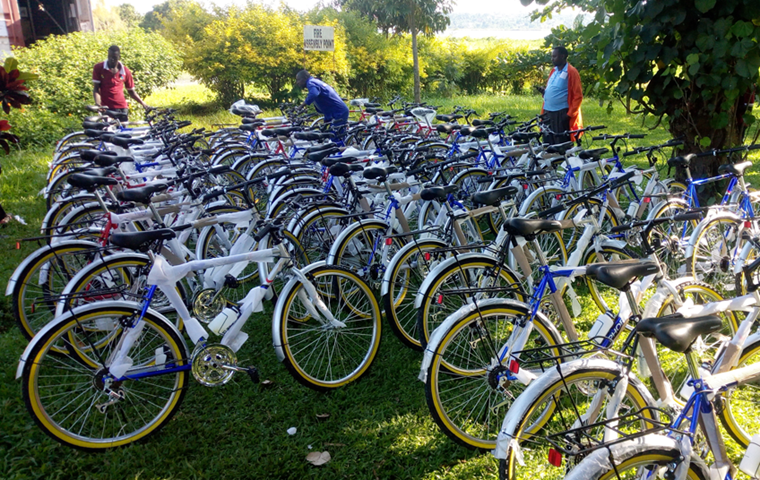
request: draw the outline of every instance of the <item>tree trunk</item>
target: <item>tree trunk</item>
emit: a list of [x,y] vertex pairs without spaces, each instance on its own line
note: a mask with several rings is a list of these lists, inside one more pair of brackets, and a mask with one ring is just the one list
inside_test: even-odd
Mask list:
[[419,62],[418,58],[417,35],[417,29],[413,25],[412,30],[412,39],[413,61],[414,83],[414,103],[421,103],[420,85],[420,81]]
[[[681,138],[685,141],[679,155],[702,152],[711,149],[725,149],[740,145],[742,141],[736,112],[732,110],[729,114],[729,123],[725,128],[715,129],[711,127],[710,122],[714,114],[709,107],[702,101],[698,100],[690,103],[691,118],[685,113],[670,116],[669,130],[673,138]],[[723,156],[706,156],[693,159],[690,165],[690,171],[693,179],[700,179],[718,176],[718,166],[729,163],[734,163],[736,159]],[[711,197],[721,197],[725,191],[727,181],[706,184],[698,193],[700,202],[705,206]],[[698,135],[710,138],[710,145],[706,147],[700,146]],[[680,171],[676,173],[676,179],[683,179],[685,173]]]

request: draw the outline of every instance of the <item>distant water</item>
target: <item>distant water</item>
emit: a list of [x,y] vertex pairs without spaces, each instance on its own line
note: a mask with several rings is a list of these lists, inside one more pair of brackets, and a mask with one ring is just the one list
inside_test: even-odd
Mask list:
[[503,38],[517,40],[537,40],[542,39],[552,32],[549,30],[514,30],[492,29],[451,29],[444,31],[443,36],[459,38],[463,37],[478,38]]

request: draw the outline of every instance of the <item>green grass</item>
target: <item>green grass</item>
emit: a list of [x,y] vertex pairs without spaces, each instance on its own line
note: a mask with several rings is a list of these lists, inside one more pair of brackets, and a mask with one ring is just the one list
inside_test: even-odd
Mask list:
[[[0,476],[5,479],[48,478],[138,479],[241,478],[280,478],[435,479],[495,478],[497,464],[492,456],[469,451],[448,440],[433,423],[425,403],[423,386],[417,379],[420,355],[403,347],[385,326],[380,351],[367,377],[347,388],[327,394],[314,392],[296,383],[277,361],[271,345],[271,308],[248,323],[249,341],[238,354],[242,365],[254,365],[274,384],[268,388],[254,385],[244,376],[235,376],[230,384],[213,390],[193,383],[179,412],[163,430],[141,443],[99,454],[82,453],[60,445],[43,434],[34,424],[23,405],[20,385],[14,378],[17,363],[26,343],[13,324],[6,297],[0,298]],[[45,212],[43,199],[36,194],[44,185],[47,164],[52,154],[52,145],[48,149],[18,152],[2,159],[4,169],[0,181],[0,200],[8,212],[22,216],[29,226],[14,223],[0,230],[0,285],[4,286],[14,269],[36,245],[26,242],[16,251],[16,239],[35,235]],[[237,118],[214,107],[207,89],[197,85],[162,91],[145,100],[153,106],[182,106],[180,117],[192,120],[196,126],[211,128],[213,124],[234,122]],[[490,111],[507,111],[520,120],[534,116],[540,107],[539,97],[497,97],[484,95],[451,100],[428,99],[444,112],[456,104],[468,105],[484,115]],[[586,125],[605,124],[609,133],[646,132],[639,118],[625,116],[618,110],[610,115],[593,100],[585,100],[583,111]],[[330,451],[333,460],[323,467],[314,468],[304,460],[309,451]],[[662,126],[638,144],[661,142],[669,138]],[[585,315],[595,317],[597,312],[584,300]],[[299,429],[293,437],[285,432],[290,426]],[[328,420],[318,420],[316,414],[330,413]]]

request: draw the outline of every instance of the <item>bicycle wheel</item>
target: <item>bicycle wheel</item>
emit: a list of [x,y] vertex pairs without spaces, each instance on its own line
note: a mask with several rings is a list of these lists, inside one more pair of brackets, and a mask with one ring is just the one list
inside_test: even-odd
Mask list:
[[[719,401],[722,408],[718,408],[718,415],[726,430],[732,438],[744,448],[748,447],[751,437],[760,430],[760,420],[757,414],[757,406],[760,401],[760,382],[756,381],[732,388],[722,394]],[[745,346],[739,360],[737,368],[754,364],[760,361],[760,341],[756,341],[750,345]]]
[[101,249],[97,244],[81,241],[68,241],[40,248],[32,254],[17,268],[12,277],[16,279],[11,292],[13,313],[17,324],[23,335],[29,340],[49,322],[53,320],[57,303],[61,293],[72,278],[82,269],[101,255]]
[[[504,416],[514,400],[527,386],[517,381],[498,382],[498,375],[508,373],[508,366],[500,364],[498,360],[517,323],[528,314],[528,308],[505,302],[496,302],[462,314],[443,335],[434,348],[433,359],[428,369],[425,387],[427,403],[434,421],[447,436],[459,444],[469,448],[484,450],[493,449]],[[563,342],[558,333],[542,314],[534,318],[533,327],[524,349],[557,344]]]
[[[511,411],[506,415],[517,420],[509,434],[518,442],[530,447],[524,451],[518,446],[510,443],[506,452],[506,458],[500,461],[500,478],[513,480],[549,476],[552,472],[546,462],[549,452],[554,446],[545,439],[550,436],[556,441],[567,441],[560,433],[579,427],[579,415],[585,416],[584,425],[590,425],[607,420],[606,411],[611,391],[623,374],[621,366],[611,361],[599,359],[585,359],[562,365],[563,375],[552,369],[544,375],[555,377],[550,381],[533,382],[523,393],[530,400],[522,411]],[[654,411],[643,408],[654,406],[654,402],[645,385],[633,376],[629,376],[629,382],[616,415],[620,417],[641,411],[642,418],[654,419]],[[590,447],[603,440],[605,426],[598,426],[583,431],[583,435],[567,436]],[[623,421],[618,425],[619,430],[628,433],[640,432],[653,427],[651,423],[642,420],[633,422]],[[563,472],[569,470],[581,458],[565,458]],[[517,458],[521,452],[526,466],[519,466]],[[566,445],[569,450],[573,445]]]
[[[655,252],[660,260],[666,267],[670,278],[676,278],[686,272],[685,260],[685,245],[690,237],[697,222],[686,222],[668,221],[654,226],[650,232],[647,240],[650,245],[655,248]],[[653,218],[671,217],[683,213],[689,209],[684,202],[666,201],[659,206]]]
[[[285,356],[283,363],[298,382],[314,390],[325,391],[335,389],[357,380],[365,374],[376,356],[380,342],[381,326],[381,315],[379,306],[369,286],[354,273],[337,267],[325,266],[310,270],[308,276],[319,294],[319,299],[310,299],[303,283],[297,283],[288,291],[282,295],[275,312],[275,326],[279,331],[279,336]],[[320,301],[341,325],[313,316],[314,304]]]
[[[713,360],[722,344],[727,340],[734,336],[740,322],[736,315],[730,311],[717,313],[723,320],[722,328],[715,332],[702,336],[695,341],[691,348],[700,358],[708,362]],[[661,368],[672,385],[676,397],[685,402],[691,393],[690,388],[682,395],[678,395],[690,379],[688,368],[684,355],[667,349],[656,343],[657,354]],[[689,281],[678,285],[678,291],[681,301],[691,301],[695,305],[701,305],[712,302],[723,301],[723,297],[714,287],[703,282]],[[672,295],[664,300],[657,314],[658,317],[676,313],[677,308]]]
[[741,221],[733,217],[717,217],[710,220],[706,220],[693,246],[693,252],[691,258],[686,261],[690,272],[694,277],[715,287],[724,294],[733,295],[735,287],[735,279],[733,273],[733,267],[734,253],[738,254],[735,247],[739,241],[738,234]]
[[391,259],[403,246],[402,237],[390,237],[386,239],[388,231],[388,226],[382,222],[359,220],[357,222],[349,226],[353,231],[344,238],[338,246],[335,255],[329,260],[330,264],[342,267],[354,272],[368,282],[376,285],[384,274],[386,265],[383,264],[383,249],[386,248],[387,240],[391,240],[388,246],[387,260]]
[[[627,441],[602,449],[597,450],[587,457],[564,478],[568,480],[616,480],[639,479],[657,480],[673,478],[675,466],[680,464],[682,457],[678,441],[672,438],[659,435],[647,435],[647,436]],[[710,475],[709,469],[701,458],[696,455],[692,454],[686,476],[687,480],[710,480]],[[564,474],[563,470],[558,476],[559,479]]]
[[450,254],[449,252],[436,253],[442,246],[442,242],[438,241],[425,242],[421,241],[407,247],[394,256],[389,265],[390,274],[385,277],[389,278],[387,290],[382,299],[386,317],[393,332],[403,344],[415,350],[422,351],[417,328],[417,311],[414,307],[415,296],[422,283],[433,267]]
[[334,243],[336,238],[347,222],[346,218],[346,211],[329,206],[325,207],[319,206],[310,207],[297,221],[291,223],[296,227],[292,229],[304,252],[311,262],[326,260],[330,249]]
[[[594,301],[602,314],[608,310],[613,311],[617,311],[617,307],[620,291],[604,284],[589,276],[584,276],[585,282]],[[621,248],[610,246],[601,247],[601,252],[597,252],[592,246],[585,254],[582,265],[587,265],[602,262],[612,262],[637,258],[638,256],[626,248]]]
[[[139,317],[141,305],[124,302],[107,302],[107,304],[86,306],[60,318],[38,337],[24,364],[22,389],[25,404],[34,421],[45,433],[65,445],[86,450],[99,450],[125,445],[144,438],[156,431],[170,419],[182,401],[188,381],[188,370],[178,368],[187,364],[187,352],[183,339],[167,321],[149,310],[143,318],[144,326],[129,354],[134,366],[120,380],[109,380],[108,370],[101,361],[113,353],[124,333],[121,320]],[[67,351],[68,355],[57,354],[55,350]],[[139,370],[141,379],[131,378]]]
[[[453,259],[436,274],[436,278],[429,284],[425,292],[420,292],[423,298],[417,313],[417,329],[422,347],[426,347],[432,332],[450,315],[469,302],[471,298],[483,299],[496,297],[509,298],[521,301],[525,300],[527,296],[516,275],[508,268],[500,265],[495,258],[480,256],[475,258]],[[502,288],[503,290],[487,291],[487,289]]]

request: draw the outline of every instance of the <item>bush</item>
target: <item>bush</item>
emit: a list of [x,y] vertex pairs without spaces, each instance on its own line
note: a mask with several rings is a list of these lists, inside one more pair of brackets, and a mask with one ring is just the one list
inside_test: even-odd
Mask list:
[[27,48],[14,48],[13,53],[18,60],[20,69],[38,74],[40,78],[29,83],[29,92],[36,105],[43,105],[48,111],[66,116],[70,114],[79,117],[85,113],[84,105],[93,104],[92,91],[92,71],[94,64],[106,60],[108,47],[113,44],[121,46],[122,61],[133,73],[137,93],[143,97],[176,79],[180,72],[181,65],[178,55],[170,43],[161,36],[136,28],[112,32],[77,32],[62,36],[52,36]]
[[[12,133],[19,137],[19,147],[23,149],[31,147],[48,147],[54,144],[64,136],[72,131],[81,130],[81,120],[79,116],[60,115],[52,112],[43,107],[28,106],[24,109],[11,111],[7,118],[12,127]],[[35,82],[29,81],[30,87]]]

